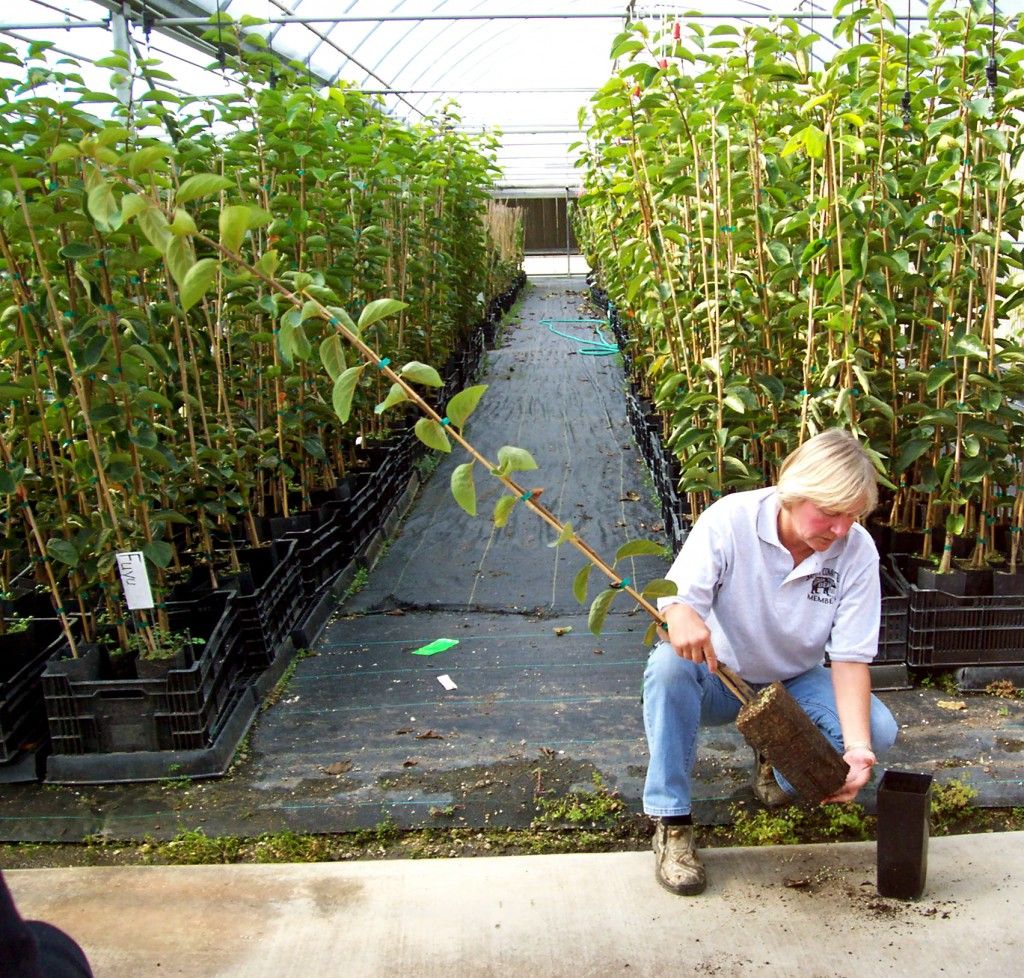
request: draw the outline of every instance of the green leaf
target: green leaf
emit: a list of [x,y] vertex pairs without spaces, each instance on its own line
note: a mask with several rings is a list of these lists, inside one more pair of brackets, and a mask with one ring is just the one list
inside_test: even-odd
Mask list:
[[188,271],[181,285],[179,297],[182,307],[186,311],[196,304],[211,287],[215,281],[219,264],[217,260],[212,258],[203,258],[196,262]]
[[233,253],[238,253],[245,235],[249,228],[249,205],[230,205],[222,209],[219,218],[220,244]]
[[503,495],[497,501],[494,509],[493,520],[495,527],[500,528],[506,526],[512,511],[518,501],[518,497],[511,495]]
[[641,593],[645,598],[652,599],[677,595],[678,590],[677,586],[674,582],[663,578],[650,580],[644,587]]
[[572,587],[574,596],[581,605],[586,603],[590,573],[593,565],[589,563],[585,563],[576,574]]
[[128,168],[131,176],[137,178],[142,174],[150,172],[158,162],[161,170],[165,168],[162,162],[173,150],[170,146],[160,144],[147,147],[131,154],[128,159]]
[[557,539],[547,545],[550,548],[556,548],[562,544],[573,539],[575,535],[571,523],[565,523]]
[[332,402],[336,415],[342,423],[348,422],[351,411],[351,406],[355,390],[365,365],[359,365],[347,369],[339,376],[335,382],[332,394]]
[[781,153],[782,158],[788,157],[805,145],[804,144],[806,129],[790,136],[785,145]]
[[443,382],[438,373],[432,366],[416,361],[409,361],[399,372],[400,376],[415,383],[433,387],[443,387]]
[[965,516],[952,513],[946,516],[945,525],[947,535],[961,535],[965,527]]
[[371,302],[364,308],[359,318],[358,329],[365,329],[381,319],[400,311],[408,307],[408,303],[392,299],[379,299]]
[[321,362],[332,380],[336,381],[346,368],[346,362],[343,345],[339,335],[335,334],[330,336],[321,343],[319,350]]
[[477,385],[465,389],[456,394],[448,403],[446,413],[452,423],[461,429],[477,406],[480,399],[487,389],[487,385]]
[[777,265],[785,265],[791,263],[791,255],[789,249],[783,242],[774,240],[767,243],[767,248],[772,259]]
[[981,339],[976,334],[968,333],[956,340],[955,351],[960,354],[972,356],[979,359],[987,360],[989,355],[988,349]]
[[610,56],[612,61],[627,54],[633,53],[642,50],[644,45],[641,41],[635,39],[629,38],[615,45],[612,50]]
[[409,399],[403,387],[397,383],[393,383],[384,401],[376,405],[374,409],[375,413],[379,415],[392,406],[408,401]]
[[18,482],[9,471],[4,468],[0,468],[0,494],[7,495],[14,494],[17,490]]
[[78,551],[72,542],[61,538],[51,538],[47,540],[46,546],[47,554],[54,559],[70,567],[77,567],[79,562],[80,556]]
[[145,197],[132,193],[123,196],[121,201],[122,215],[123,221],[127,221],[132,219],[143,212],[152,205]]
[[81,150],[77,147],[68,143],[59,143],[52,151],[46,161],[51,164],[56,164],[82,155]]
[[173,557],[173,548],[169,543],[162,541],[153,541],[142,546],[143,553],[147,559],[157,567],[163,569],[168,567]]
[[475,486],[473,476],[473,470],[475,462],[471,461],[459,465],[453,470],[450,482],[452,494],[458,504],[469,516],[477,516],[477,507]]
[[527,471],[536,470],[538,467],[529,452],[523,449],[512,446],[503,446],[498,450],[499,469],[504,472]]
[[312,347],[304,328],[301,324],[294,328],[291,335],[292,348],[295,358],[302,361],[308,361],[312,354]]
[[181,288],[189,270],[193,267],[195,260],[194,251],[188,238],[182,237],[174,237],[169,241],[165,255],[167,265],[176,284]]
[[259,259],[255,266],[258,271],[271,278],[275,277],[278,268],[280,264],[280,257],[277,249],[269,249]]
[[184,210],[180,208],[176,208],[174,214],[174,218],[170,225],[171,232],[177,236],[183,236],[194,235],[198,233],[198,229],[193,218]]
[[69,242],[67,245],[59,249],[58,253],[61,258],[76,261],[94,257],[97,253],[95,246],[77,242]]
[[947,383],[956,376],[956,372],[947,366],[938,365],[932,368],[927,376],[926,387],[928,393],[933,393]]
[[901,472],[909,468],[909,466],[928,450],[932,443],[931,439],[920,439],[910,439],[903,447],[896,465],[896,471]]
[[746,411],[746,406],[741,398],[736,394],[728,394],[723,399],[723,404],[727,407],[736,412],[742,414]]
[[[327,308],[332,317],[354,334],[359,335],[359,329],[345,309],[335,306],[328,306]],[[337,329],[337,324],[333,324]]]
[[804,138],[803,142],[808,154],[811,158],[820,159],[824,154],[826,143],[826,137],[825,133],[814,125],[809,125],[804,131]]
[[108,233],[115,231],[121,226],[123,218],[116,201],[111,185],[104,180],[100,180],[89,192],[87,199],[88,210],[94,221],[101,232]]
[[144,208],[138,213],[137,222],[146,239],[162,254],[166,253],[172,239],[167,220],[162,211],[156,206],[144,200]]
[[303,446],[306,452],[317,460],[325,461],[327,457],[323,445],[322,440],[316,436],[309,436],[303,439]]
[[649,540],[635,540],[622,545],[617,551],[614,559],[613,566],[621,560],[631,557],[646,555],[665,557],[665,546]]
[[595,635],[599,635],[602,631],[607,614],[613,600],[619,593],[618,589],[609,588],[601,592],[594,600],[591,605],[588,616],[588,628]]
[[227,189],[233,186],[233,181],[220,175],[207,173],[194,175],[184,180],[175,195],[176,204],[180,204]]
[[659,626],[659,621],[651,621],[642,640],[642,646],[647,647],[652,646],[657,636],[657,630]]
[[416,423],[414,431],[419,440],[429,447],[440,451],[451,452],[451,445],[443,426],[438,422],[428,418],[421,418]]

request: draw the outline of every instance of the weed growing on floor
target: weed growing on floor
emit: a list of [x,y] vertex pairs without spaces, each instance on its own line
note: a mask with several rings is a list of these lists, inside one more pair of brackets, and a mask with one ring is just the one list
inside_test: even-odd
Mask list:
[[763,808],[750,813],[736,805],[731,809],[734,819],[730,834],[737,846],[764,846],[790,844],[795,844],[801,840],[796,829],[804,820],[804,813],[799,807],[792,806],[784,810],[774,812]]
[[317,654],[307,649],[301,649],[296,653],[278,681],[266,696],[261,706],[261,711],[265,711],[279,702],[283,697],[292,681],[300,661]]
[[955,695],[960,693],[955,671],[927,673],[921,676],[918,684],[921,689],[936,689],[949,695]]
[[592,828],[609,828],[625,811],[625,805],[618,793],[609,790],[598,772],[593,773],[594,791],[570,792],[560,797],[539,796],[537,801],[540,814],[531,822],[534,828],[548,828],[569,825],[586,825]]
[[972,802],[978,793],[974,788],[962,781],[954,779],[943,784],[933,785],[931,800],[930,820],[931,830],[935,835],[953,834],[972,822],[978,812]]
[[424,454],[414,462],[414,467],[419,477],[421,483],[426,483],[436,470],[440,464],[442,456],[437,453]]
[[364,567],[360,567],[356,571],[351,582],[345,590],[342,599],[343,602],[364,589],[369,582],[369,571]]
[[158,842],[148,839],[140,846],[141,861],[145,864],[197,865],[202,864],[224,864],[238,862],[244,840],[233,836],[219,836],[209,837],[200,829],[184,831],[168,842]]
[[251,729],[244,736],[237,746],[228,771],[229,774],[233,773],[237,767],[248,761],[251,755]]

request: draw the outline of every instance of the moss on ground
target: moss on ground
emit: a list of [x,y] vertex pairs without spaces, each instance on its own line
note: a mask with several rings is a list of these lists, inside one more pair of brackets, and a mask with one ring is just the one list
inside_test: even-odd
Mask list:
[[[200,830],[185,831],[169,841],[122,842],[93,836],[78,844],[25,843],[0,845],[0,864],[7,868],[125,865],[184,865],[226,863],[288,863],[407,858],[427,858],[647,850],[654,825],[648,817],[628,811],[617,794],[595,779],[594,789],[539,799],[537,816],[529,829],[438,828],[403,830],[387,817],[372,828],[356,832],[318,835],[286,831],[255,836],[208,836]],[[730,825],[698,827],[698,844],[703,848],[874,840],[876,820],[857,805],[794,806],[773,812],[752,804],[734,806]],[[1024,830],[1024,808],[982,809],[973,806],[973,790],[962,782],[952,781],[933,789],[932,836]]]

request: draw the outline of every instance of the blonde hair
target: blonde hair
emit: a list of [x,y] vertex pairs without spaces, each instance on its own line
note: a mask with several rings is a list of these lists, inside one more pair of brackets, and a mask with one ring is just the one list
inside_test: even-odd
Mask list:
[[789,455],[782,464],[776,487],[782,505],[788,507],[805,499],[822,508],[842,513],[856,513],[860,519],[866,516],[878,505],[877,473],[873,461],[854,436],[836,427],[823,432],[811,438]]

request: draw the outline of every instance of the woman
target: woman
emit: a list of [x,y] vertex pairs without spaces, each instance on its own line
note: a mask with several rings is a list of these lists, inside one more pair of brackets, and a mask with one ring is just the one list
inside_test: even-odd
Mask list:
[[[879,558],[872,539],[858,522],[877,505],[877,478],[873,463],[853,436],[835,428],[810,439],[784,460],[777,486],[725,496],[700,516],[667,575],[677,586],[677,595],[658,601],[665,623],[661,643],[652,651],[644,678],[644,715],[650,758],[644,793],[644,812],[659,819],[654,839],[657,880],[673,893],[695,895],[706,887],[706,875],[693,842],[690,783],[699,726],[734,722],[741,705],[716,675],[719,660],[729,666],[756,689],[779,680],[840,753],[851,769],[845,785],[828,802],[850,802],[867,782],[874,764],[893,745],[898,728],[890,712],[870,691],[869,665],[877,651],[880,610]],[[788,785],[756,757],[755,793],[768,806],[789,801]],[[822,666],[825,652],[831,660],[831,669]]]

